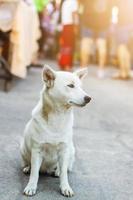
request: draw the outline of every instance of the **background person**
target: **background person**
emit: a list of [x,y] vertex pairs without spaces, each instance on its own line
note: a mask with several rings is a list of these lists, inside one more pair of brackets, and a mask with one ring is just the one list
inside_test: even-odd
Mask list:
[[59,64],[62,70],[71,70],[73,64],[73,60],[75,41],[75,36],[78,24],[78,4],[77,0],[63,0],[61,4],[61,21],[62,29],[60,41],[60,45],[59,60]]
[[94,43],[95,43],[98,54],[98,62],[99,66],[98,75],[99,78],[103,78],[104,74],[105,62],[106,64],[107,49],[106,38],[108,33],[108,29],[110,25],[111,21],[111,17],[112,1],[106,0],[80,0],[81,4],[82,4],[83,8],[81,19],[81,26],[82,24],[81,33],[81,49],[80,53],[81,65],[83,67],[89,64],[90,58],[90,57]]
[[55,1],[51,1],[53,2],[48,3],[44,10],[43,15],[42,23],[44,34],[44,45],[43,43],[44,56],[51,59],[55,58],[55,57],[57,53],[57,49],[58,39],[57,35],[58,23],[59,14],[58,3],[57,5]]
[[43,22],[42,24],[43,19],[43,15],[44,9],[48,2],[48,0],[33,0],[34,4],[39,16],[40,24],[41,36],[39,40],[39,58],[44,58],[44,53],[43,49],[45,40],[45,35],[43,27]]
[[125,5],[125,1],[123,0],[117,2],[117,4],[119,13],[118,14],[118,24],[115,26],[114,31],[114,35],[117,45],[117,56],[119,68],[119,72],[113,77],[116,78],[123,79],[127,79],[131,78],[131,65],[132,47],[132,42],[133,24],[133,16],[132,5],[133,1],[131,0],[127,0]]

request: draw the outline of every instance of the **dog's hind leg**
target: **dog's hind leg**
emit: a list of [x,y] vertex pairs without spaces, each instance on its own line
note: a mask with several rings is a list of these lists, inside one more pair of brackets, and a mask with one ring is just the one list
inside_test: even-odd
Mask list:
[[55,171],[55,177],[59,177],[60,175],[60,170],[59,165],[58,163]]
[[25,174],[29,174],[30,172],[30,166],[25,166],[23,169],[23,173]]
[[58,162],[57,165],[54,170],[52,174],[53,177],[59,177],[60,175],[60,170]]
[[21,161],[22,169],[24,174],[28,174],[30,171],[30,165],[28,161],[27,163],[27,161],[23,154],[21,154]]

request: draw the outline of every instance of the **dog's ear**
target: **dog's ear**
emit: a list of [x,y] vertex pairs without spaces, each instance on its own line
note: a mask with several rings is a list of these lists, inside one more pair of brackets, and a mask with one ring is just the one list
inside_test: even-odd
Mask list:
[[55,72],[54,70],[47,65],[45,65],[43,69],[42,77],[44,82],[46,83],[46,85],[48,88],[53,87],[55,78],[56,77]]
[[80,78],[78,79],[83,79],[88,73],[88,68],[82,68],[84,69],[80,69],[74,72],[74,74],[75,74]]

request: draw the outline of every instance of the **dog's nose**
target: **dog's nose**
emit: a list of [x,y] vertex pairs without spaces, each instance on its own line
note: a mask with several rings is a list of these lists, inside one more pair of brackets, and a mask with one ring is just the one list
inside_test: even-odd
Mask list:
[[84,99],[85,103],[89,103],[91,101],[91,97],[87,96],[85,96]]

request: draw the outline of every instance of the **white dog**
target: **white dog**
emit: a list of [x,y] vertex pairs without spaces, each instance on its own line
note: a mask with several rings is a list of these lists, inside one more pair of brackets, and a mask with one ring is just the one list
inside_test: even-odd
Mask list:
[[44,85],[39,102],[35,108],[32,113],[32,117],[26,126],[24,133],[24,138],[21,145],[21,152],[24,164],[23,172],[26,173],[30,171],[30,176],[28,184],[24,190],[24,194],[30,196],[34,195],[36,192],[39,175],[39,171],[44,172],[50,173],[50,174],[54,172],[56,176],[60,176],[60,187],[61,193],[65,196],[70,197],[74,195],[73,191],[70,186],[68,180],[68,176],[67,172],[72,169],[74,158],[75,151],[73,143],[73,133],[72,129],[73,125],[73,113],[72,106],[78,106],[82,107],[89,103],[91,99],[81,88],[81,80],[87,72],[85,68],[74,73],[57,71],[52,70],[49,66],[45,66],[43,70],[43,77]]

